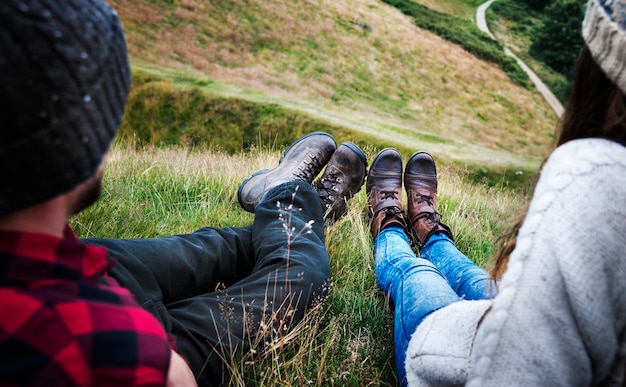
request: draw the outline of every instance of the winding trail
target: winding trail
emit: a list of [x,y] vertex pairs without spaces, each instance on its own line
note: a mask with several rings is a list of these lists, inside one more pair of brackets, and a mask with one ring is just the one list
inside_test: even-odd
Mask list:
[[[520,66],[527,74],[538,90],[556,113],[558,117],[561,117],[564,109],[560,102],[548,88],[530,68],[506,47],[504,47],[505,54],[515,59]],[[485,14],[487,9],[495,0],[489,0],[479,6],[476,12],[476,23],[479,29],[489,35],[492,39],[496,40],[495,36],[490,31],[487,24]]]

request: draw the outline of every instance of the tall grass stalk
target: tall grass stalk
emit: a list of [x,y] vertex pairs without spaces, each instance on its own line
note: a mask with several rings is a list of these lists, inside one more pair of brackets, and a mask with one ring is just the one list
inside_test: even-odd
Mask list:
[[[392,341],[392,308],[387,299],[376,287],[373,272],[372,242],[367,219],[367,199],[363,188],[349,204],[347,216],[326,230],[326,242],[331,262],[331,282],[327,299],[316,307],[286,335],[258,354],[245,354],[229,359],[233,371],[230,386],[349,385],[396,385]],[[150,148],[138,149],[116,145],[111,151],[104,179],[104,190],[101,200],[89,209],[70,220],[79,237],[152,237],[191,232],[206,225],[217,227],[249,225],[254,217],[240,208],[235,194],[241,181],[257,170],[275,166],[282,150],[274,149],[256,149],[249,152],[230,155],[213,150],[197,151],[175,148]],[[452,227],[458,246],[471,258],[483,266],[494,250],[495,239],[509,219],[527,199],[520,194],[509,192],[503,186],[489,187],[469,182],[461,169],[443,166],[440,170],[440,183],[438,205],[446,223]],[[371,161],[375,149],[366,150]]]

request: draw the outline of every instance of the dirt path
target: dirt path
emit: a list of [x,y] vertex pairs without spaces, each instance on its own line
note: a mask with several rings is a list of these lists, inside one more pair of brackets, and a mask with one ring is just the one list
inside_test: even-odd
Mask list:
[[[526,72],[533,83],[555,112],[559,118],[561,117],[564,109],[560,102],[548,88],[531,69],[507,48],[505,47],[505,54],[515,59],[522,69]],[[479,29],[489,35],[492,39],[497,40],[490,31],[487,24],[485,14],[487,9],[495,0],[489,0],[478,7],[476,14],[476,23]]]

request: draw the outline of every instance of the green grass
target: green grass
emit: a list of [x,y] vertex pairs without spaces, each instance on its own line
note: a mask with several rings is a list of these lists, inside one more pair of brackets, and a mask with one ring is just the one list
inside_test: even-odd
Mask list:
[[449,14],[436,11],[412,0],[383,0],[389,4],[396,7],[405,14],[411,16],[417,26],[431,31],[451,42],[458,44],[478,58],[492,62],[500,66],[509,76],[514,83],[526,88],[531,88],[532,84],[527,76],[515,60],[505,54],[502,46],[480,30],[469,20],[463,19]]
[[482,0],[413,0],[416,2],[441,13],[449,14],[468,21],[474,21],[477,7],[485,1]]
[[[176,73],[172,76],[151,73],[140,70],[134,72],[132,89],[118,139],[121,143],[140,148],[147,145],[160,146],[183,145],[190,149],[215,149],[229,153],[241,152],[253,146],[263,148],[287,145],[305,133],[316,131],[324,131],[332,134],[338,142],[352,141],[363,147],[370,147],[378,150],[391,145],[407,156],[418,150],[426,150],[437,155],[441,163],[448,165],[456,165],[464,169],[470,179],[491,185],[504,183],[513,188],[525,188],[540,162],[539,158],[483,149],[438,135],[424,133],[383,123],[377,124],[371,120],[352,121],[351,116],[313,110],[302,105],[286,106],[262,94],[257,98],[250,98],[250,94],[228,94],[213,83]],[[516,138],[516,148],[529,145]],[[506,103],[502,96],[494,96],[502,104]],[[481,107],[475,114],[481,115]]]
[[[306,317],[290,336],[283,337],[265,353],[254,355],[248,353],[232,359],[233,376],[230,385],[236,386],[333,385],[396,385],[392,347],[392,315],[388,300],[376,287],[373,274],[372,244],[366,217],[366,196],[363,188],[350,203],[347,216],[326,230],[326,241],[331,263],[331,285],[327,300]],[[275,166],[282,152],[282,147],[253,150],[232,155],[216,150],[193,151],[180,147],[157,148],[149,147],[138,149],[118,143],[112,150],[105,173],[103,195],[96,204],[71,220],[71,225],[80,237],[154,237],[191,232],[203,226],[223,227],[249,225],[254,217],[240,208],[235,195],[240,182],[256,170]],[[515,212],[526,200],[526,195],[497,186],[490,187],[467,180],[463,169],[440,166],[438,209],[453,230],[459,248],[477,263],[484,266],[496,247],[496,239]],[[373,158],[373,149],[365,149],[369,159]]]
[[[133,78],[133,87],[118,138],[119,141],[139,147],[150,145],[160,146],[183,145],[189,148],[197,147],[218,149],[232,154],[246,150],[251,146],[274,146],[287,145],[303,134],[318,131],[332,132],[339,142],[354,135],[352,131],[344,127],[274,103],[257,103],[245,99],[222,96],[202,91],[211,83],[178,77],[174,82],[180,86],[137,71]],[[376,141],[363,136],[361,141]]]

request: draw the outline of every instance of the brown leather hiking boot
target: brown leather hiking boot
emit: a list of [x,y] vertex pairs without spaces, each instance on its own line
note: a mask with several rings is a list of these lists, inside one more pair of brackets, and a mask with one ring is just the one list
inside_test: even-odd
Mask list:
[[414,238],[416,243],[419,248],[423,247],[431,235],[439,231],[445,232],[452,239],[452,233],[449,227],[440,222],[440,215],[436,211],[437,179],[437,173],[435,163],[431,155],[425,152],[416,152],[411,157],[407,163],[404,175],[404,184],[408,199],[408,215],[411,233]]
[[361,188],[365,180],[367,165],[367,160],[365,155],[361,149],[355,144],[350,142],[343,142],[336,150],[329,161],[323,174],[313,185],[319,195],[323,207],[325,223],[327,226],[333,223],[346,214],[346,210],[347,201],[353,197]]
[[313,132],[300,138],[292,143],[285,151],[279,162],[278,166],[272,169],[263,170],[256,173],[242,183],[237,192],[238,200],[243,209],[250,212],[255,212],[255,208],[265,192],[283,183],[299,179],[312,183],[317,176],[328,162],[336,148],[336,143],[332,135],[322,132]]
[[386,148],[381,151],[372,162],[366,184],[366,190],[368,197],[368,203],[371,219],[371,232],[374,239],[383,228],[392,225],[397,225],[406,229],[407,223],[402,211],[401,197],[402,191],[402,159],[398,151],[392,148]]

